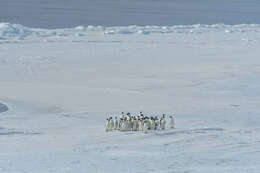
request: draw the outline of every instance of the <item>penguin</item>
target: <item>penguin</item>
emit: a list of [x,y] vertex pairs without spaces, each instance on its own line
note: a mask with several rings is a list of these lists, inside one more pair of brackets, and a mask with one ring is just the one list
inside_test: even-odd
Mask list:
[[138,130],[141,131],[143,130],[142,121],[142,119],[140,117],[138,120]]
[[133,121],[132,117],[130,117],[129,126],[129,131],[133,131]]
[[151,130],[151,125],[150,118],[147,117],[147,120],[148,130]]
[[156,115],[154,122],[155,120],[155,130],[157,130],[159,126],[159,121],[157,116]]
[[165,114],[163,114],[162,118],[160,120],[160,128],[163,130],[165,130],[166,122],[165,118]]
[[127,118],[125,116],[123,120],[122,118],[122,122],[121,129],[119,130],[123,131],[126,131],[127,129]]
[[135,116],[133,119],[133,131],[137,131],[138,129],[138,121]]
[[119,130],[119,123],[117,119],[117,117],[115,117],[114,128],[114,130]]
[[150,120],[150,128],[151,130],[155,130],[155,122],[153,117],[151,117]]
[[125,125],[124,119],[120,119],[120,131],[124,131]]
[[110,119],[108,118],[107,117],[106,122],[105,131],[108,132],[109,131],[110,121],[109,123]]
[[120,118],[118,128],[118,130],[121,130],[122,126],[123,120],[124,119]]
[[165,114],[164,115],[163,113],[162,118],[165,118]]
[[172,116],[170,116],[169,120],[170,124],[170,128],[172,128],[173,130],[174,126],[174,120]]
[[125,118],[124,123],[124,131],[128,131],[129,127],[129,120],[128,122],[127,118]]
[[120,118],[124,119],[125,115],[124,116],[124,112],[122,112]]
[[147,133],[148,131],[148,125],[149,127],[148,123],[148,119],[146,118],[144,121],[143,125],[143,129],[144,133]]
[[126,118],[125,116],[125,120],[124,125],[125,125],[124,130],[127,131],[131,131],[132,129],[132,122],[131,115],[128,111]]
[[109,126],[109,131],[113,131],[114,127],[114,122],[112,117],[110,117]]

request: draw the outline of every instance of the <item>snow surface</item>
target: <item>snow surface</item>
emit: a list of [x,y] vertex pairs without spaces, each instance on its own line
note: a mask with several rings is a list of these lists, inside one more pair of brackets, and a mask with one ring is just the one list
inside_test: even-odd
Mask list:
[[[87,173],[120,173],[124,172],[135,173],[189,173],[219,172],[258,173],[260,168],[260,120],[259,115],[260,97],[260,26],[256,24],[246,25],[225,25],[221,24],[209,25],[163,26],[131,26],[125,27],[79,26],[75,28],[50,30],[30,28],[10,23],[0,23],[0,102],[8,106],[8,111],[0,113],[0,173]],[[119,132],[105,133],[104,127],[107,114],[118,114],[122,111],[136,113],[141,110],[152,115],[168,114],[175,113],[176,129],[163,131],[151,132],[147,134],[140,132]]]

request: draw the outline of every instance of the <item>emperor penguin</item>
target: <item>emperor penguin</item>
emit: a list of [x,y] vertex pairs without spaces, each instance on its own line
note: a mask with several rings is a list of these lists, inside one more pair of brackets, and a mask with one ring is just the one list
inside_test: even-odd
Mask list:
[[138,129],[138,121],[135,116],[133,119],[133,131],[137,131]]
[[172,116],[171,115],[169,119],[170,127],[170,128],[174,128],[174,120]]
[[148,130],[151,130],[151,123],[150,118],[147,117],[147,120]]
[[110,119],[108,117],[106,121],[105,131],[108,132],[110,127],[109,128],[110,124]]
[[165,114],[163,114],[162,118],[160,120],[160,128],[163,130],[165,130],[166,122],[165,118]]
[[125,116],[122,120],[122,122],[120,130],[122,131],[126,131],[127,129],[127,119],[126,121],[127,118]]
[[122,122],[122,118],[119,119],[118,130],[121,130],[123,121]]
[[155,130],[157,130],[159,126],[159,121],[157,117],[157,115],[154,120],[155,122]]
[[140,117],[143,115],[141,110],[138,115]]
[[147,134],[148,130],[149,126],[148,128],[149,124],[148,123],[149,121],[146,117],[143,124],[143,130],[145,134],[146,132]]
[[126,127],[125,125],[126,129],[124,130],[128,131],[131,131],[132,129],[132,123],[131,114],[129,113],[127,113],[126,122],[125,123]]
[[114,128],[114,130],[119,130],[119,123],[117,119],[117,117],[115,117]]
[[109,129],[111,131],[113,131],[114,127],[114,122],[112,117],[110,117],[109,126],[110,126]]
[[151,117],[150,120],[150,128],[151,130],[155,130],[155,122],[153,117]]
[[124,116],[124,112],[122,112],[120,118],[124,119],[125,115]]
[[144,121],[140,118],[142,117],[138,118],[138,130],[141,131],[143,130],[143,125],[142,121]]

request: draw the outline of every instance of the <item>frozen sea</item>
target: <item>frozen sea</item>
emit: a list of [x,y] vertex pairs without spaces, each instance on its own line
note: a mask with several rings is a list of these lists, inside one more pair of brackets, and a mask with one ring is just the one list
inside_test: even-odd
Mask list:
[[72,0],[59,0],[55,1],[51,0],[1,0],[0,5],[0,22],[6,22],[17,23],[31,27],[50,28],[61,28],[74,27],[78,25],[126,26],[127,25],[175,25],[204,24],[208,24],[223,23],[227,24],[256,23],[260,23],[260,1],[256,0],[204,0]]

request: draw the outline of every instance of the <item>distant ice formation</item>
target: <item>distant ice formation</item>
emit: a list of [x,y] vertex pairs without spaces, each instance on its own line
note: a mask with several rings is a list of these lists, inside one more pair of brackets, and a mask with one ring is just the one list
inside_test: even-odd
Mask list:
[[164,26],[135,26],[137,25],[129,26],[117,26],[113,27],[95,26],[78,26],[74,28],[58,29],[51,30],[43,29],[29,28],[19,24],[0,23],[0,38],[24,37],[29,36],[37,36],[41,37],[56,36],[60,37],[71,36],[83,36],[89,33],[96,32],[96,33],[112,35],[110,34],[142,34],[167,33],[184,33],[191,34],[195,33],[199,34],[200,33],[215,32],[234,33],[253,32],[260,33],[260,24],[251,24],[229,25],[222,24],[206,25],[201,24],[191,25],[186,25]]
[[23,36],[27,36],[31,34],[33,32],[32,29],[26,27],[18,24],[2,23],[0,23],[0,37],[10,37]]

